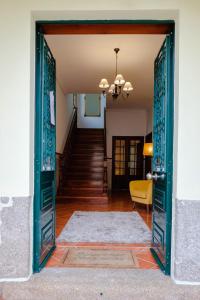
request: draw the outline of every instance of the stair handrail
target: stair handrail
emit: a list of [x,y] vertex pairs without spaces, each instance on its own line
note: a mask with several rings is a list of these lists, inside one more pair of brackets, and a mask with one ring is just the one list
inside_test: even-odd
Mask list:
[[108,170],[107,161],[107,137],[106,120],[106,106],[104,109],[104,177],[103,188],[104,192],[108,193],[108,173],[107,168]]

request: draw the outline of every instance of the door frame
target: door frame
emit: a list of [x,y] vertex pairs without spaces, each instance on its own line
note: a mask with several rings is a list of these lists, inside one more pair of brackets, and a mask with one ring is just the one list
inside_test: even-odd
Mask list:
[[[47,35],[56,34],[58,35],[63,34],[69,35],[72,34],[172,34],[174,39],[175,33],[175,20],[124,20],[120,19],[118,20],[48,20],[36,21],[35,34],[35,49],[37,49],[38,43],[38,33],[41,32]],[[38,91],[40,84],[41,79],[41,75],[38,71],[38,67],[37,65],[38,61],[37,50],[35,56],[35,119],[37,121],[38,113]],[[34,196],[33,231],[33,257],[35,254],[35,249],[34,244],[37,243],[38,237],[37,238],[38,231],[36,222],[34,221],[39,212],[38,210],[39,208],[38,201]],[[36,141],[40,138],[40,134],[38,131],[38,127],[35,120],[35,137],[34,140],[36,145]],[[174,107],[174,76],[173,77],[173,82],[172,87],[170,93],[173,104]],[[174,112],[169,121],[168,119],[168,126],[174,128]],[[171,248],[171,232],[172,222],[168,224],[170,233],[167,238]],[[172,220],[172,200],[168,206],[169,211],[168,212],[170,220]],[[37,189],[37,175],[38,174],[34,173],[34,189]],[[173,57],[173,62],[171,66],[172,70],[172,74],[174,75],[174,59]],[[171,254],[168,258],[168,265],[171,265]],[[50,253],[46,259],[44,265],[48,259],[52,253]],[[36,146],[34,151],[35,155],[38,148]],[[174,41],[173,46],[173,52],[174,54],[175,43]],[[35,272],[34,263],[33,259],[33,272]],[[172,136],[172,146],[174,142],[174,140]],[[167,273],[169,276],[170,272],[170,268]],[[172,167],[172,176],[173,174],[173,165]],[[172,186],[173,184],[173,175],[172,177]]]

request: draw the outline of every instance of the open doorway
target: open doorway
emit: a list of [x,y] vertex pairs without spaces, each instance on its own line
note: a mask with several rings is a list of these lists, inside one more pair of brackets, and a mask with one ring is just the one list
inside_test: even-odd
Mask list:
[[[94,249],[99,251],[101,259],[100,266],[104,265],[106,258],[101,255],[107,251],[108,257],[113,257],[113,251],[118,254],[118,259],[110,264],[125,260],[124,267],[143,267],[148,265],[157,267],[150,253],[151,243],[151,231],[153,223],[153,245],[152,253],[162,267],[166,274],[169,273],[170,257],[169,258],[171,233],[168,226],[167,233],[167,239],[163,239],[164,235],[166,218],[157,226],[158,222],[157,217],[163,215],[163,209],[167,208],[168,219],[171,220],[171,207],[169,202],[166,208],[164,191],[169,199],[171,186],[165,188],[166,178],[158,182],[158,188],[154,185],[154,194],[156,198],[154,202],[153,221],[151,210],[146,212],[146,207],[129,194],[129,182],[137,180],[144,181],[147,168],[152,173],[151,161],[143,158],[143,146],[152,132],[152,113],[154,94],[158,91],[153,91],[154,81],[154,62],[155,58],[162,60],[159,71],[158,86],[162,83],[162,70],[164,78],[172,68],[163,70],[170,61],[165,61],[161,52],[166,52],[166,26],[164,32],[148,35],[116,35],[94,35],[67,35],[49,35],[47,28],[44,42],[40,35],[40,43],[46,47],[47,58],[50,68],[44,69],[43,78],[47,74],[47,81],[54,76],[55,68],[54,57],[56,61],[56,76],[59,81],[56,93],[55,82],[48,87],[50,103],[50,135],[55,136],[53,112],[55,108],[55,101],[59,89],[71,104],[71,116],[64,151],[57,151],[57,156],[60,160],[60,172],[58,178],[58,191],[56,204],[50,200],[51,196],[55,199],[56,173],[53,167],[56,161],[47,158],[52,156],[45,152],[47,165],[42,171],[47,173],[47,179],[43,173],[40,178],[40,185],[46,187],[42,193],[44,208],[38,205],[40,199],[36,197],[37,227],[39,218],[43,227],[36,230],[35,241],[35,262],[40,258],[34,270],[38,271],[46,262],[55,248],[55,236],[57,236],[57,251],[49,262],[49,266],[75,266],[84,266],[79,257],[86,257],[85,266],[91,265],[87,259],[94,256]],[[105,50],[105,58],[108,54],[106,44],[112,54],[113,47],[129,48],[133,45],[140,46],[137,50],[140,55],[125,53],[121,59],[122,73],[132,81],[135,88],[132,96],[114,101],[111,97],[99,94],[98,82],[106,72],[111,80],[112,67],[100,57]],[[173,130],[172,110],[165,111],[161,109],[160,113],[154,102],[154,109],[158,110],[154,126],[160,115],[166,114],[166,120]],[[95,94],[100,103],[99,116],[96,108],[96,116],[87,114],[94,114],[95,109],[87,107],[87,100],[91,97],[95,98]],[[157,176],[166,171],[165,167],[159,169],[161,163],[159,149],[155,148],[157,152],[153,163]],[[92,125],[84,127],[85,118],[96,119],[103,116],[103,122],[100,127]],[[164,87],[158,92],[165,106],[164,100],[169,101],[162,89],[171,90],[171,85],[163,81]],[[153,142],[157,146],[167,141],[161,132],[162,139]],[[80,117],[81,107],[84,107],[82,122],[76,119]],[[57,211],[57,226],[55,231],[55,207]],[[98,71],[91,70],[95,65],[95,61],[99,62],[96,67]],[[134,57],[133,70],[129,67]],[[70,57],[70,53],[75,56],[76,50],[79,57]],[[72,63],[78,60],[78,69]],[[81,66],[83,61],[86,65],[86,70]],[[167,155],[172,156],[171,147]],[[169,25],[170,35],[173,26]],[[85,51],[79,49],[85,45]],[[48,72],[52,72],[53,76],[48,76]],[[101,106],[106,98],[106,105]],[[103,111],[106,106],[106,117]],[[171,93],[170,102],[174,98]],[[70,88],[65,87],[66,81]],[[71,63],[68,67],[65,62]],[[131,41],[129,45],[126,39]],[[51,143],[55,143],[52,137]],[[171,131],[169,135],[172,140]],[[49,217],[47,213],[49,207]],[[113,159],[117,156],[118,160]]]

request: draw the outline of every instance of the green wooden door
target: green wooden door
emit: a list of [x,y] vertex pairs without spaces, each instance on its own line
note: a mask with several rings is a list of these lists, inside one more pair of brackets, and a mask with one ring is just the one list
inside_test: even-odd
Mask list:
[[152,242],[153,246],[151,250],[160,267],[164,272],[166,274],[170,274],[171,250],[171,228],[172,192],[172,182],[173,160],[173,35],[168,35],[165,40],[159,52],[154,65],[154,111],[153,134],[154,151],[152,169],[153,175],[150,176],[153,178],[153,215]]
[[56,68],[55,61],[42,33],[37,33],[36,46],[36,100],[35,123],[35,177],[34,200],[34,261],[33,268],[35,272],[39,272],[46,262],[55,248],[55,188],[56,154],[56,122],[55,124],[56,97],[55,72]]

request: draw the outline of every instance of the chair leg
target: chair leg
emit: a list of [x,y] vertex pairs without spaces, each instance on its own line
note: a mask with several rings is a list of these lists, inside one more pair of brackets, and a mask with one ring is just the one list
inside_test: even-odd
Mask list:
[[149,214],[149,204],[147,204],[147,214]]
[[136,206],[135,203],[136,202],[133,202],[133,206],[134,210]]

